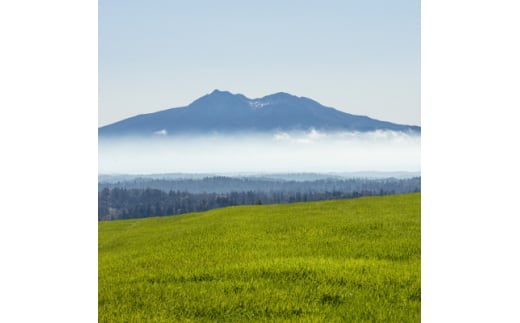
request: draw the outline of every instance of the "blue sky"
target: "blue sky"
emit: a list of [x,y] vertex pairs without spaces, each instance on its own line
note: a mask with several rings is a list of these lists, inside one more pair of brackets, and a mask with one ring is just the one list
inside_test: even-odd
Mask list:
[[351,113],[399,123],[420,125],[420,0],[310,1],[162,1],[111,0],[99,2],[99,125],[105,125],[133,115],[187,105],[197,98],[215,89],[226,90],[255,98],[281,91],[312,98],[323,104]]

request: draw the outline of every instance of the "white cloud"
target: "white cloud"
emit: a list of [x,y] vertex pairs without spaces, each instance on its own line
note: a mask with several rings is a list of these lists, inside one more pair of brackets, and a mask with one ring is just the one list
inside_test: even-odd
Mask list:
[[396,132],[348,133],[325,134],[314,130],[306,133],[279,133],[268,136],[232,136],[186,137],[166,136],[137,140],[104,140],[99,143],[99,173],[155,173],[178,172],[197,173],[220,172],[337,172],[360,171],[420,171],[420,137]]
[[156,131],[152,134],[162,136],[166,136],[168,133],[166,129],[161,129],[163,130]]

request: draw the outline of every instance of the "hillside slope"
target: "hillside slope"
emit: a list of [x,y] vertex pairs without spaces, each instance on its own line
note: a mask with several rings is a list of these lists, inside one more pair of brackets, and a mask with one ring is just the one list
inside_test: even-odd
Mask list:
[[181,216],[105,222],[99,222],[99,322],[242,321],[280,322],[285,321],[313,322],[317,321],[336,322],[420,322],[420,193],[412,194],[278,205],[248,206],[232,207]]
[[170,134],[193,134],[259,133],[279,131],[308,131],[312,129],[326,132],[343,131],[354,131],[365,132],[379,130],[387,130],[407,132],[417,134],[421,132],[419,126],[402,125],[370,118],[366,116],[352,115],[321,104],[308,98],[295,96],[285,93],[277,93],[256,99],[250,99],[240,94],[233,94],[229,92],[216,90],[196,100],[186,107],[173,108],[148,114],[139,115],[99,128],[98,133],[100,137],[169,135]]

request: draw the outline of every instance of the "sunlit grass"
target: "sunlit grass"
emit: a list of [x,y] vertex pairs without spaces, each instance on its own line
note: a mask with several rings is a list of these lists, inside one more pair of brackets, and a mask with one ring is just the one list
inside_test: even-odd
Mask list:
[[247,206],[233,207],[180,216],[106,222],[99,222],[99,322],[136,322],[209,321],[213,322],[260,321],[271,322],[284,321],[307,322],[420,322],[420,193],[402,195],[280,205]]

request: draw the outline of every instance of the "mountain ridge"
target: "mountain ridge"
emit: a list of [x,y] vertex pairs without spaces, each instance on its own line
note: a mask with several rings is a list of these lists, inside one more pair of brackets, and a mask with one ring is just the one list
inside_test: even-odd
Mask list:
[[387,130],[420,134],[421,128],[418,126],[398,124],[371,118],[367,116],[355,115],[340,111],[334,108],[325,106],[310,98],[297,96],[284,92],[278,92],[259,98],[249,98],[241,94],[234,94],[228,91],[221,91],[217,89],[195,100],[187,106],[167,109],[151,113],[138,115],[98,128],[99,137],[122,136],[146,136],[179,134],[236,133],[260,133],[280,131],[308,131],[312,129],[325,132],[337,132],[341,131],[360,132],[366,132],[380,130]]

